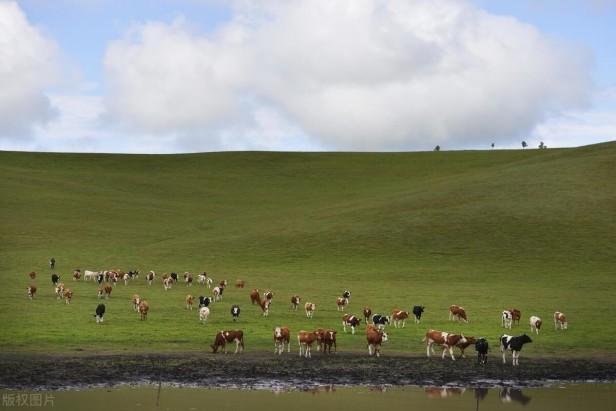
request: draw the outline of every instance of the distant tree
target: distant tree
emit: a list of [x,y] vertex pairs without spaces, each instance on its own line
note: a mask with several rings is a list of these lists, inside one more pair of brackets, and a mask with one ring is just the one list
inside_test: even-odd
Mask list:
[[538,147],[539,149],[543,149],[547,148],[547,145],[546,147],[543,141],[541,141]]
[[495,143],[491,143],[491,148],[493,149],[495,147]]
[[434,151],[440,151],[440,145],[436,145],[434,149]]
[[522,141],[522,144],[521,142],[523,149],[527,147],[527,145],[526,141]]

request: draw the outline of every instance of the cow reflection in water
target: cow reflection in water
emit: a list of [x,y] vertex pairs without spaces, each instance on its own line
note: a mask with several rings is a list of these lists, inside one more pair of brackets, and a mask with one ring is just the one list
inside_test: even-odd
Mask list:
[[531,397],[524,395],[521,389],[511,388],[512,387],[507,387],[500,390],[500,396],[501,402],[506,403],[510,403],[515,402],[521,404],[525,406],[531,401]]
[[302,391],[314,395],[320,394],[322,392],[335,392],[337,388],[333,385],[325,385],[327,386],[322,386],[306,388],[302,389]]
[[451,387],[426,387],[425,390],[426,395],[430,398],[445,398],[449,397],[462,395],[466,390],[465,388]]

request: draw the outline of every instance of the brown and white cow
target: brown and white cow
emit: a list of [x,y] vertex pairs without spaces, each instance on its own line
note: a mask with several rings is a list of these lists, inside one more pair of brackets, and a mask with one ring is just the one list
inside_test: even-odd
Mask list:
[[213,353],[217,353],[220,348],[226,355],[227,351],[226,344],[228,343],[235,342],[236,344],[235,354],[243,352],[244,348],[243,331],[239,330],[228,330],[226,331],[221,331],[216,334],[214,342],[211,346]]
[[167,278],[163,278],[163,286],[165,291],[171,289],[174,282],[173,278],[169,277],[165,277]]
[[366,327],[366,336],[369,354],[370,356],[375,355],[379,357],[380,355],[381,344],[388,341],[388,336],[386,332],[382,330],[371,324]]
[[554,314],[554,320],[555,330],[559,329],[564,330],[568,328],[568,324],[566,316],[561,312],[557,311]]
[[363,310],[364,319],[366,324],[368,324],[370,317],[371,319],[372,312],[371,308],[367,307],[364,307]]
[[223,297],[223,294],[225,287],[221,287],[220,285],[215,287],[214,287],[212,291],[214,297],[214,301],[221,301]]
[[409,313],[410,312],[397,309],[393,309],[395,310],[392,310],[392,321],[395,328],[398,328],[401,323],[402,328],[406,327],[405,326],[406,321],[409,317]]
[[81,278],[81,270],[79,269],[75,269],[73,273],[73,281],[82,279]]
[[345,306],[348,305],[349,300],[346,298],[342,297],[338,297],[336,301],[338,311],[344,311]]
[[134,294],[132,298],[132,302],[134,310],[137,312],[139,311],[139,305],[141,300],[139,295],[138,294]]
[[337,331],[330,329],[316,329],[315,332],[317,336],[317,344],[318,342],[317,350],[326,353],[331,354],[331,348],[333,344],[335,353],[337,350],[337,346],[336,339]]
[[466,339],[462,333],[462,335],[452,334],[451,333],[434,330],[430,329],[426,334],[423,340],[426,342],[426,352],[428,357],[431,357],[431,352],[434,353],[433,345],[436,344],[442,346],[443,348],[442,358],[444,359],[447,351],[449,351],[452,360],[456,360],[453,354],[453,349],[457,344],[466,342]]
[[38,288],[34,285],[30,285],[27,289],[27,294],[30,299],[33,299],[36,293],[37,289]]
[[361,322],[359,318],[351,314],[344,314],[342,318],[342,323],[344,332],[346,333],[346,326],[350,326],[352,331],[353,336],[355,333],[355,329],[360,323]]
[[63,293],[63,297],[65,301],[66,304],[70,304],[73,294],[72,290],[70,288],[66,288]]
[[311,350],[312,344],[316,341],[318,337],[316,332],[312,332],[301,330],[298,334],[299,355],[300,357],[303,355],[307,358],[311,358]]
[[542,323],[542,321],[540,317],[536,316],[531,316],[529,322],[530,322],[531,334],[534,330],[538,336]]
[[275,348],[274,353],[280,355],[284,350],[286,343],[287,345],[287,349],[290,354],[290,332],[288,327],[275,327],[273,331],[274,333],[274,340]]
[[251,302],[253,305],[260,302],[260,297],[259,290],[257,289],[252,289],[250,293],[250,296]]
[[225,288],[226,288],[228,284],[227,280],[221,280],[218,285],[219,287],[224,289]]
[[465,355],[465,349],[472,345],[473,346],[474,346],[476,342],[476,338],[473,336],[467,336],[465,337],[466,341],[461,340],[454,346],[460,349],[462,358],[466,358]]
[[301,301],[301,299],[299,295],[293,295],[291,298],[291,307],[296,311]]
[[63,297],[65,287],[64,283],[58,283],[58,284],[55,288],[56,298],[58,299],[62,299]]
[[100,287],[98,290],[97,295],[98,293],[98,298],[102,298],[103,296],[107,299],[109,298],[113,289],[112,285],[106,284],[105,285]]
[[156,273],[153,271],[149,271],[146,275],[146,280],[151,287],[152,283],[156,276]]
[[183,276],[184,280],[186,286],[192,286],[193,278],[192,274],[189,272],[185,272]]
[[308,318],[312,318],[315,310],[316,310],[316,304],[310,302],[306,302],[305,305],[305,309],[306,317]]
[[186,309],[188,309],[192,310],[193,308],[193,303],[194,299],[192,295],[190,294],[188,294],[185,299],[186,307]]
[[272,300],[273,298],[273,292],[269,290],[266,290],[263,294],[263,298],[267,300]]
[[519,325],[521,317],[521,312],[519,309],[513,308],[511,308],[507,311],[511,312],[512,316],[512,321],[514,325],[517,321],[518,326]]
[[140,319],[142,320],[146,320],[149,309],[149,304],[146,300],[142,300],[141,302],[140,300],[139,307]]
[[33,281],[36,277],[37,273],[33,271],[32,271],[28,274],[29,276]]
[[242,290],[245,286],[245,281],[243,280],[237,279],[235,284],[236,288],[242,288]]
[[459,321],[461,320],[467,323],[468,323],[468,319],[464,308],[460,306],[456,305],[451,305],[449,308],[449,318],[450,320]]
[[261,301],[260,300],[259,304],[261,308],[263,313],[262,315],[266,318],[269,314],[269,307],[271,303],[271,301],[270,299],[266,299]]

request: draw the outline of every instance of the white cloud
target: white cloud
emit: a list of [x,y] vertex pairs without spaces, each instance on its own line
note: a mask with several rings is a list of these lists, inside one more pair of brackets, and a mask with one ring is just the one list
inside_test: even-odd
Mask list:
[[54,117],[54,109],[44,92],[46,88],[58,81],[60,72],[58,48],[55,42],[44,35],[35,27],[30,24],[16,2],[0,2],[0,139],[25,139],[31,136],[32,128],[36,125],[44,124]]

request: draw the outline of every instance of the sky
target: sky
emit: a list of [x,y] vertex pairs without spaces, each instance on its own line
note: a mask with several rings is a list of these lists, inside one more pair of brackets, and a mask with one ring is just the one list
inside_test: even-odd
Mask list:
[[134,0],[127,2],[107,0],[0,0],[0,150],[76,152],[166,153],[239,150],[320,151],[407,151],[430,150],[437,144],[446,149],[519,148],[522,139],[534,148],[542,141],[549,147],[569,147],[616,140],[616,0],[261,0]]

